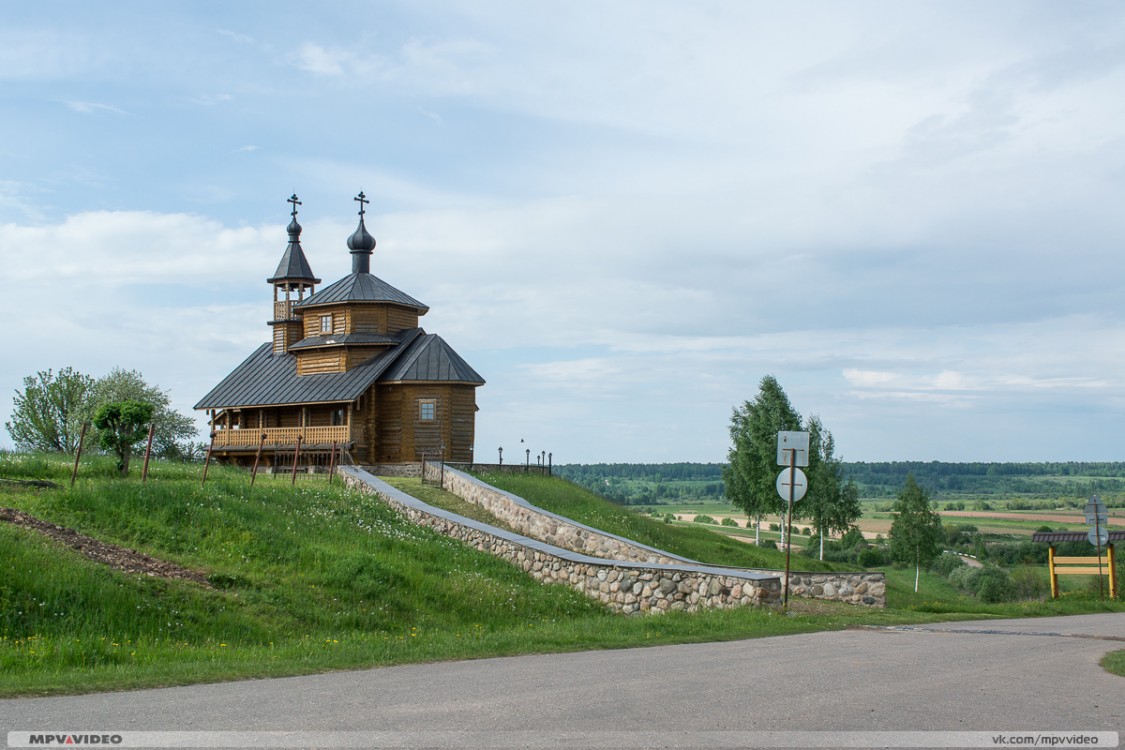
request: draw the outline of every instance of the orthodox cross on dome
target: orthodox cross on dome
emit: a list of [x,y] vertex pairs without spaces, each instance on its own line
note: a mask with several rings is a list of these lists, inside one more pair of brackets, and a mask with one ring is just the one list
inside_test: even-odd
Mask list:
[[303,204],[298,198],[295,193],[286,201],[294,205],[293,206],[291,213],[294,219],[295,219],[298,212],[296,207]]
[[360,203],[360,207],[359,214],[361,218],[365,214],[365,210],[364,205],[370,203],[370,200],[366,199],[364,192],[361,190],[357,197],[352,199]]

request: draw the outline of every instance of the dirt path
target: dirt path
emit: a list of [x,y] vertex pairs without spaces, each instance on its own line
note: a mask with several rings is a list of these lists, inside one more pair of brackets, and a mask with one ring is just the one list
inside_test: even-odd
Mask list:
[[127,572],[163,578],[191,581],[210,588],[210,584],[205,573],[184,568],[173,563],[155,558],[140,552],[100,541],[80,534],[74,530],[43,521],[21,511],[10,508],[0,508],[0,521],[36,531],[73,549],[93,561]]
[[[1084,512],[1077,510],[1068,512],[1044,513],[1028,513],[1017,511],[998,512],[994,511],[953,511],[943,510],[939,513],[944,517],[955,517],[985,519],[1041,521],[1059,523],[1084,524]],[[1119,516],[1119,512],[1115,509],[1108,514],[1111,518]]]

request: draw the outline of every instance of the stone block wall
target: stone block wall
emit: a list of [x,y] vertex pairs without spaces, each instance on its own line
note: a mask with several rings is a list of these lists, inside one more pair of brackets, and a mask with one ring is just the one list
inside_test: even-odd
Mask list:
[[432,529],[513,563],[541,582],[567,585],[619,612],[626,614],[660,613],[674,610],[695,611],[707,608],[729,608],[778,604],[782,585],[774,573],[769,575],[697,565],[670,565],[599,559],[551,545],[474,521],[426,504],[394,488],[365,471],[354,467],[341,467],[340,472],[347,486],[375,495],[412,523]]
[[[444,489],[467,501],[480,506],[522,534],[555,546],[596,557],[626,561],[671,564],[700,564],[694,561],[593,528],[533,506],[524,499],[489,485],[472,476],[446,465],[443,473],[438,465],[427,465],[427,478],[436,481],[444,475]],[[790,595],[878,607],[886,607],[885,574],[876,572],[790,572]],[[758,570],[750,571],[765,575],[784,575],[783,571]]]
[[[558,547],[601,558],[639,562],[668,564],[696,562],[601,531],[531,505],[524,499],[489,485],[465,473],[445,465],[443,489],[463,499],[477,505],[522,534]],[[437,481],[441,474],[438,467],[427,466],[427,479]]]
[[422,477],[422,464],[418,462],[410,463],[384,464],[365,466],[365,470],[379,476],[417,478]]

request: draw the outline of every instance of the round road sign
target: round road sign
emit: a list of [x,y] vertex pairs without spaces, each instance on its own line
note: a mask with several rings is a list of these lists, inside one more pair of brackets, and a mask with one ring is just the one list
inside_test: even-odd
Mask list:
[[[793,474],[793,485],[792,489],[794,502],[801,500],[806,494],[808,484],[806,476],[801,469],[797,468],[792,470]],[[782,499],[788,500],[790,496],[790,469],[786,468],[780,473],[776,481],[776,487],[778,492]]]
[[1104,547],[1108,541],[1108,530],[1103,526],[1097,529],[1091,528],[1088,532],[1088,539],[1091,544],[1097,547]]

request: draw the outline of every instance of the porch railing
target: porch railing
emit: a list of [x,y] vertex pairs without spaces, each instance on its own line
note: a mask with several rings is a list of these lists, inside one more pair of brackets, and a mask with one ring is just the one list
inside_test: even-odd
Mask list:
[[301,436],[302,444],[308,445],[352,442],[352,437],[349,427],[345,426],[309,427],[216,429],[214,447],[243,447],[256,448],[259,444],[262,433],[266,435],[265,445],[292,445],[296,443],[297,437]]

